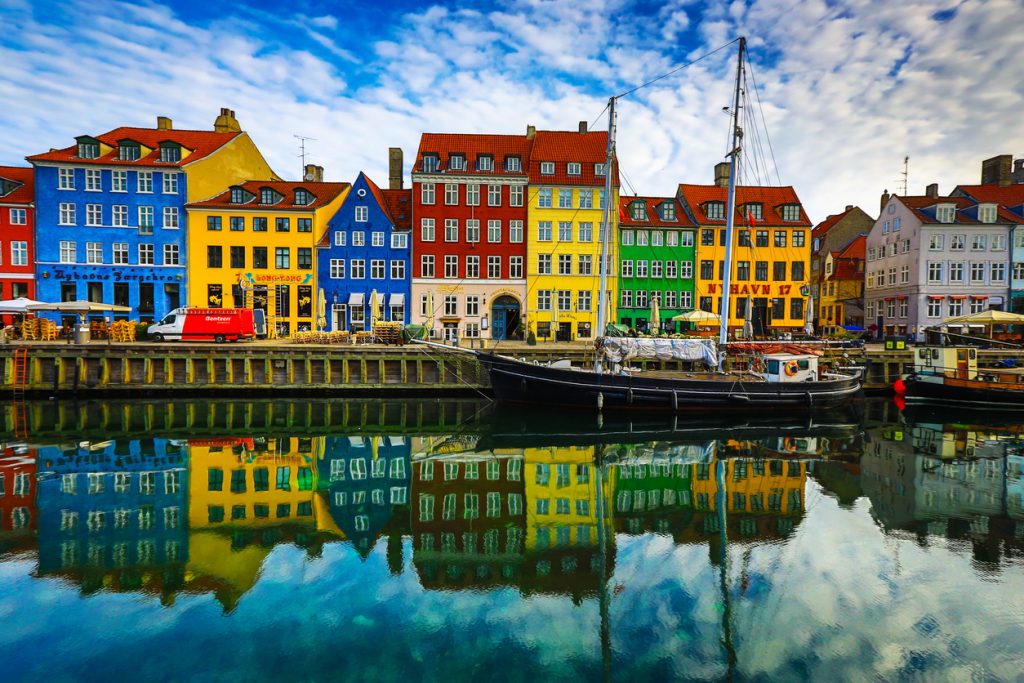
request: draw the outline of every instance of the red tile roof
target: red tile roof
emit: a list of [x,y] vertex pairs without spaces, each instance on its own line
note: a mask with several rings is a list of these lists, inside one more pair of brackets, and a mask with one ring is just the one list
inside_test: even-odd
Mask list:
[[1007,186],[991,185],[960,185],[956,189],[977,201],[983,203],[995,202],[1008,207],[1018,207],[1024,204],[1024,184],[1012,184]]
[[[72,162],[76,164],[89,164],[176,167],[184,166],[207,156],[242,133],[235,132],[198,131],[170,129],[153,129],[122,127],[94,137],[104,143],[112,147],[112,151],[93,159],[82,159],[77,156],[77,143],[69,147],[27,157],[29,162]],[[117,144],[123,140],[132,140],[154,151],[135,161],[123,161],[118,158]],[[161,142],[175,142],[190,150],[191,154],[177,162],[161,162],[159,146]]]
[[0,166],[0,178],[20,183],[11,193],[5,196],[0,196],[0,203],[29,204],[34,201],[34,169],[31,167],[14,167]]
[[[677,200],[671,197],[654,197],[620,196],[619,203],[619,224],[623,227],[695,227],[693,223],[682,209]],[[667,221],[662,219],[656,208],[664,202],[672,202],[675,206],[676,221]],[[638,201],[644,203],[647,218],[643,220],[636,220],[632,218],[631,206]]]
[[[756,221],[757,225],[800,227],[811,227],[811,223],[806,214],[794,189],[790,186],[737,186],[736,191],[736,224],[747,223],[744,207],[747,203],[762,203],[763,219]],[[703,207],[709,202],[716,201],[726,204],[727,200],[727,188],[714,185],[698,185],[680,184],[677,195],[690,210],[698,225],[726,225],[725,216],[720,219],[708,219]],[[783,221],[782,206],[786,204],[800,204],[800,219],[796,221]]]
[[[254,195],[254,199],[246,204],[231,203],[231,188],[210,199],[188,204],[189,207],[202,208],[227,208],[241,210],[261,209],[266,210],[312,210],[320,208],[328,204],[349,187],[350,183],[340,182],[269,181],[253,180],[231,187],[241,187]],[[260,204],[260,191],[264,188],[272,188],[284,197],[278,204]],[[305,189],[315,197],[311,204],[295,204],[295,189]]]
[[[896,196],[922,223],[935,224],[941,223],[935,217],[935,207],[940,204],[953,204],[957,210],[953,224],[978,224],[977,209],[977,203],[965,197]],[[1021,219],[1001,205],[997,209],[998,222],[1015,224],[1020,223]]]
[[824,235],[833,227],[854,210],[854,206],[838,214],[830,215],[824,220],[812,228],[812,237],[820,237]]
[[866,255],[867,234],[861,234],[856,237],[839,252],[838,258],[865,259]]
[[833,261],[833,272],[825,279],[829,281],[850,280],[862,280],[865,276],[862,264],[864,263],[863,259],[853,259],[841,258]]
[[[465,175],[498,176],[509,176],[520,177],[526,174],[532,142],[526,135],[459,134],[423,133],[412,171],[412,173],[423,173],[423,156],[431,154],[437,155],[439,159],[438,172]],[[449,167],[451,155],[464,155],[466,163],[466,170],[451,171]],[[518,156],[520,160],[520,172],[505,172],[505,159],[509,156]],[[493,171],[477,171],[477,160],[482,156],[490,156],[493,160]]]
[[[534,138],[529,164],[530,183],[545,185],[604,186],[606,177],[595,175],[594,164],[604,164],[606,160],[608,136],[606,131],[581,133],[577,131],[537,131]],[[566,165],[571,162],[581,163],[581,174],[569,176]],[[545,162],[554,162],[554,174],[541,174],[541,165]],[[614,186],[619,187],[616,162],[613,177]]]
[[412,189],[405,189],[397,190],[387,189],[381,191],[385,201],[386,209],[390,215],[395,229],[401,231],[410,231],[412,226]]

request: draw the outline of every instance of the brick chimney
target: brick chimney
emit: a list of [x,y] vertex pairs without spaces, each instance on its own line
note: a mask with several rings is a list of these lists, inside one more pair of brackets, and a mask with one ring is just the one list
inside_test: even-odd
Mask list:
[[535,137],[536,131],[536,126],[527,124],[527,130],[526,137],[531,140]]
[[886,188],[881,195],[880,204],[880,211],[884,211],[885,208],[890,198],[890,196]]
[[306,164],[304,169],[303,180],[310,182],[323,182],[324,174],[324,167],[312,164]]
[[388,152],[389,164],[389,189],[394,190],[399,190],[403,189],[403,179],[404,161],[403,152],[400,147],[390,147]]
[[714,185],[721,187],[727,187],[729,183],[730,171],[730,164],[727,162],[720,162],[714,166]]
[[172,121],[169,117],[161,116],[157,116],[157,130],[171,130],[173,127]]
[[846,205],[845,210],[843,210],[847,212],[850,211],[854,208],[854,205]]
[[578,131],[581,134],[586,134],[588,131],[588,124],[585,120],[579,122]]
[[938,198],[939,194],[938,183],[932,183],[927,186],[925,192],[925,196],[931,198]]
[[1024,159],[1018,159],[1013,162],[1013,184],[1024,184]]
[[1011,184],[1012,179],[1011,175],[1012,159],[1012,155],[1001,155],[987,159],[982,162],[981,184],[984,185],[996,184],[1000,186],[1007,186]]
[[221,133],[234,132],[240,132],[241,128],[235,117],[235,111],[227,108],[221,108],[219,116],[215,119],[214,130]]

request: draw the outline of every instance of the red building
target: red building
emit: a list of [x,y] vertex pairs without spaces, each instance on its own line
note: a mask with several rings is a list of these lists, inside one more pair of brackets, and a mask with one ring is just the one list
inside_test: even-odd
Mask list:
[[36,453],[34,449],[8,447],[0,451],[0,551],[16,536],[32,532],[36,529]]
[[8,167],[0,166],[0,299],[11,299],[19,297],[35,298],[34,264],[34,177],[33,168]]
[[521,317],[526,295],[526,238],[528,167],[533,135],[428,134],[423,134],[413,167],[413,245],[411,322],[420,323],[430,322],[435,335],[448,339],[488,337],[498,339],[522,337]]

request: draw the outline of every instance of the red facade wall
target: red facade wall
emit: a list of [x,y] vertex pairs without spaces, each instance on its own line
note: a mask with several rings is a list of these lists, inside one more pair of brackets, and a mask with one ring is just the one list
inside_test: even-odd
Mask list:
[[[35,298],[36,289],[34,278],[35,249],[34,240],[35,221],[33,168],[0,167],[0,193],[4,187],[3,180],[18,185],[0,198],[0,299],[8,299],[20,296]],[[27,249],[27,256],[24,260],[24,265],[13,265],[14,257],[11,245],[16,242],[24,242]],[[25,212],[25,221],[24,225],[12,223],[12,219],[20,210]],[[3,316],[6,320],[11,316]]]

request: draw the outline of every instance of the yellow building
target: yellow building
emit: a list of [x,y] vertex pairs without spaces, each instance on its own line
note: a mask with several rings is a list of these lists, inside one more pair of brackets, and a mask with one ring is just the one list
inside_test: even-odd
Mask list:
[[[749,318],[755,336],[765,336],[780,332],[801,330],[805,325],[809,300],[809,264],[811,256],[810,223],[793,187],[759,187],[743,186],[736,188],[736,210],[730,281],[729,326],[739,332]],[[698,308],[720,314],[724,271],[728,165],[720,164],[716,169],[716,185],[706,186],[681,184],[677,195],[690,217],[699,226],[696,253],[697,262],[695,302]]]
[[837,334],[845,328],[863,328],[864,322],[865,249],[866,235],[860,235],[841,251],[829,253],[824,262],[824,272],[820,286],[820,301],[818,309],[818,329],[821,334]]
[[[804,488],[806,476],[806,462],[796,460],[731,458],[725,461],[726,509],[728,513],[756,515],[791,516],[803,515],[804,507]],[[693,465],[692,481],[693,503],[696,511],[716,511],[718,487],[716,476],[717,461]]]
[[[583,123],[580,132],[538,131],[534,134],[530,161],[527,242],[527,326],[540,339],[591,339],[604,332],[596,329],[600,275],[601,232],[603,217],[607,133],[587,133]],[[618,178],[614,178],[610,218],[611,222],[606,260],[610,266],[606,285],[608,322],[616,320],[617,262]]]
[[188,302],[191,307],[257,307],[265,310],[271,335],[287,336],[296,331],[315,329],[319,313],[317,309],[318,292],[315,246],[326,230],[328,222],[341,205],[350,187],[348,183],[321,182],[322,171],[313,168],[312,182],[249,181],[233,186],[213,198],[189,204],[188,259]]

